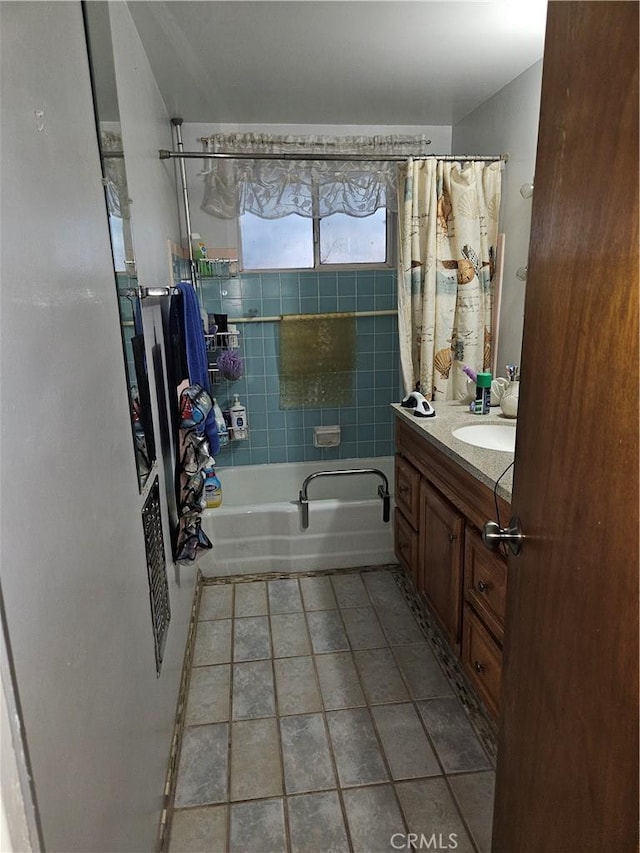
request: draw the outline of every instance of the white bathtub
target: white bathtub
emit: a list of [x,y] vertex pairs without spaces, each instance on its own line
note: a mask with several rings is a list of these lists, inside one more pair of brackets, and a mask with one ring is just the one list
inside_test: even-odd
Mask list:
[[314,471],[356,468],[377,468],[387,475],[391,494],[393,490],[393,456],[321,462],[241,466],[217,469],[223,488],[223,503],[219,508],[206,510],[202,518],[202,528],[213,543],[213,548],[201,557],[199,565],[205,577],[277,571],[290,572],[394,563],[392,521],[393,504],[389,523],[383,523],[383,502],[376,492],[382,480],[374,475],[318,478],[308,485],[309,525],[307,529],[302,528],[298,495],[304,479]]

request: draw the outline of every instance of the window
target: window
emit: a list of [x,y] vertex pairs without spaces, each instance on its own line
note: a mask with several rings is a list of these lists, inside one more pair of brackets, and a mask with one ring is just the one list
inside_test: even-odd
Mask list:
[[324,217],[309,218],[294,214],[275,219],[264,219],[251,213],[245,213],[239,218],[243,268],[251,270],[270,269],[318,269],[326,266],[385,265],[390,264],[389,215],[385,208],[380,208],[374,213],[365,217],[355,217],[340,212]]

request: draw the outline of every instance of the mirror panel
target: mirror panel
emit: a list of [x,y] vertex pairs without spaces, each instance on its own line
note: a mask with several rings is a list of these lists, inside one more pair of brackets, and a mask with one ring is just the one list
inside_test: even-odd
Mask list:
[[97,129],[114,267],[131,423],[139,489],[141,493],[152,470],[156,456],[141,306],[136,271],[133,236],[130,216],[126,169],[120,125],[108,7],[107,2],[82,3],[90,65]]

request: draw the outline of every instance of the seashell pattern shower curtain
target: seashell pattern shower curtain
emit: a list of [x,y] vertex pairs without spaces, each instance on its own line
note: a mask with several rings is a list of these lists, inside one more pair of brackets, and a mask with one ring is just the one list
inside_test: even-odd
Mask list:
[[418,382],[427,399],[454,400],[465,396],[466,377],[460,368],[465,364],[476,370],[490,370],[491,359],[493,288],[501,190],[501,162],[486,164],[481,161],[452,162],[428,158],[424,160],[410,160],[400,167],[398,194],[399,208],[398,320],[401,362],[405,392],[413,390]]

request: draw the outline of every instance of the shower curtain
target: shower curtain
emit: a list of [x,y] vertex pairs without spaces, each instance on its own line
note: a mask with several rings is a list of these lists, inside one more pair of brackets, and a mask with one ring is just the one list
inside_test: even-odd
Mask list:
[[461,371],[464,364],[476,370],[490,369],[491,359],[493,286],[500,201],[502,164],[478,161],[452,162],[428,158],[424,160],[410,160],[400,167],[398,192],[399,215],[398,319],[401,362],[405,393],[414,390],[417,384],[427,399],[453,400],[465,397],[467,376]]

